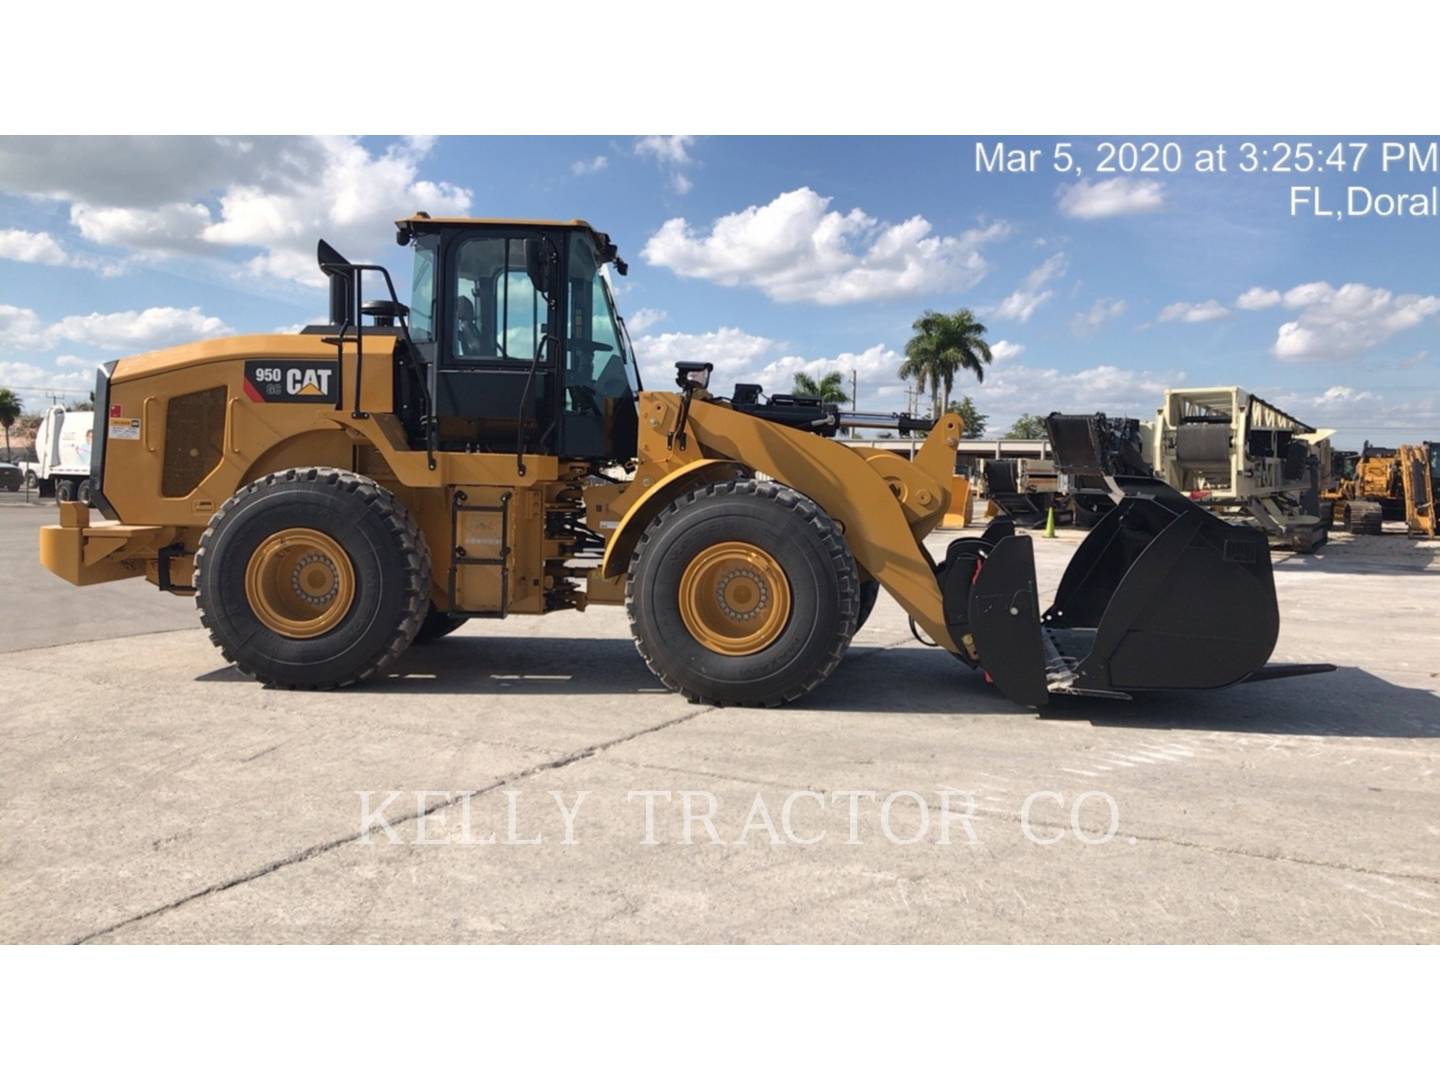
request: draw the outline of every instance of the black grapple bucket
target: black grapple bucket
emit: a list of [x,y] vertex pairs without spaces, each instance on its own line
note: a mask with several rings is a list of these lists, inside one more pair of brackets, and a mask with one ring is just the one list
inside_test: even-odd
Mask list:
[[1002,692],[1020,704],[1042,705],[1052,693],[1123,697],[1140,690],[1218,688],[1246,680],[1333,670],[1332,665],[1266,665],[1278,636],[1279,618],[1266,536],[1254,528],[1228,524],[1158,480],[1125,478],[1119,503],[1087,535],[1065,572],[1052,606],[1040,615],[1031,538],[1000,530],[970,544],[981,545],[967,599],[967,628],[979,663]]

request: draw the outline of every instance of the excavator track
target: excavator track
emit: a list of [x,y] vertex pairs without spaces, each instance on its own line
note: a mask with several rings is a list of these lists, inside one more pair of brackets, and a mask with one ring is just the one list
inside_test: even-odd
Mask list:
[[1364,535],[1381,535],[1383,527],[1383,508],[1379,503],[1361,500],[1346,502],[1344,512],[1345,528],[1353,534]]

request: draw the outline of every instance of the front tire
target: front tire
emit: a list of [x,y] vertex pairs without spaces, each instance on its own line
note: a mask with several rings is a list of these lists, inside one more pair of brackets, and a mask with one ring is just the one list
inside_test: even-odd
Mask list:
[[240,490],[221,507],[202,536],[195,557],[196,600],[202,622],[227,660],[264,684],[290,689],[333,689],[371,678],[389,667],[413,640],[429,604],[430,560],[425,540],[406,508],[387,490],[365,476],[334,468],[309,468],[273,473]]
[[880,586],[878,581],[871,579],[860,584],[858,611],[856,627],[856,633],[865,625],[878,599]]
[[839,663],[854,633],[860,606],[860,585],[855,563],[836,524],[811,500],[780,484],[738,479],[687,492],[659,513],[640,538],[629,567],[626,606],[638,650],[662,683],[693,701],[717,705],[772,706],[794,701],[821,683]]

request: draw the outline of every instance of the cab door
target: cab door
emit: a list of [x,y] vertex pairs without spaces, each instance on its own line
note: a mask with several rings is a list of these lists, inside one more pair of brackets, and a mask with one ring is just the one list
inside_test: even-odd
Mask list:
[[487,452],[514,452],[523,433],[526,452],[553,452],[560,302],[538,288],[527,265],[527,244],[540,246],[559,267],[564,239],[540,229],[508,226],[467,230],[448,236],[441,250],[443,294],[437,298],[434,336],[436,357],[435,402],[440,444],[447,449],[472,449]]

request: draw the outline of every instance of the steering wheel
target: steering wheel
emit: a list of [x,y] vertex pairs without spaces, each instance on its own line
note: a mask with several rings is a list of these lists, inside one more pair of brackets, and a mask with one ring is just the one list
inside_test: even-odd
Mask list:
[[570,348],[591,353],[613,352],[615,348],[611,345],[591,340],[580,340],[572,339],[567,343]]

